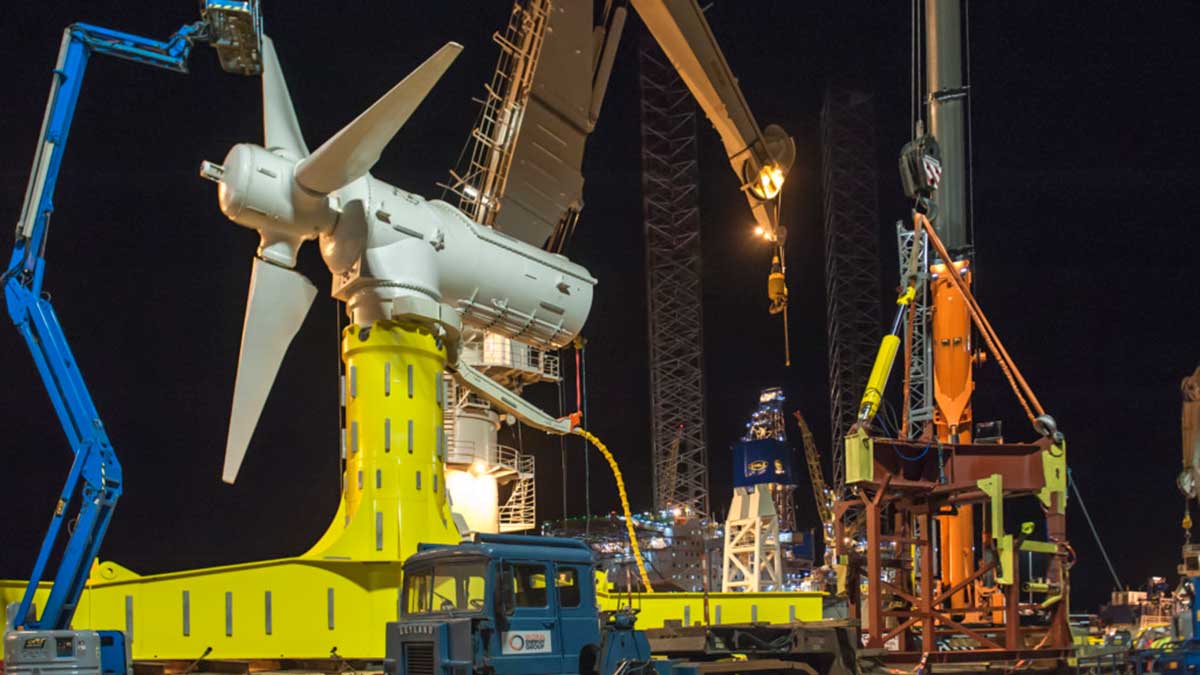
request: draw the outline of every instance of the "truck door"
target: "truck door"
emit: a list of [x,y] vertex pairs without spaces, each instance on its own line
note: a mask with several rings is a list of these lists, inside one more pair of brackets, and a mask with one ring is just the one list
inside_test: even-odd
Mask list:
[[513,562],[504,564],[506,570],[511,571],[512,581],[510,611],[493,640],[498,642],[491,651],[491,662],[498,675],[538,675],[564,672],[562,668],[562,640],[552,568],[541,562]]
[[558,598],[562,638],[563,672],[586,675],[594,670],[600,640],[600,629],[591,567],[584,565],[558,564],[555,569],[555,585]]

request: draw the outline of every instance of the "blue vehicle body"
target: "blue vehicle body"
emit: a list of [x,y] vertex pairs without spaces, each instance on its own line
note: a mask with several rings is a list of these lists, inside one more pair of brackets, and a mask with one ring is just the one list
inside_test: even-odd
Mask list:
[[596,602],[595,561],[589,547],[580,540],[509,535],[477,535],[474,541],[451,546],[425,546],[405,563],[405,583],[401,598],[400,621],[387,624],[385,672],[389,675],[467,675],[475,672],[502,675],[548,675],[560,673],[597,673],[608,675],[629,670],[666,675],[693,675],[697,669],[674,661],[652,660],[646,635],[634,628],[634,615],[622,612],[602,619]]

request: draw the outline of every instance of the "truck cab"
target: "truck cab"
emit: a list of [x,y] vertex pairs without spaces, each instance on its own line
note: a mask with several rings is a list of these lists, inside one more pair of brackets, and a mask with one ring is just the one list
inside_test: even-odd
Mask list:
[[385,672],[389,675],[466,675],[477,672],[499,675],[545,675],[595,672],[602,639],[594,576],[595,562],[590,547],[578,540],[561,538],[476,534],[473,540],[454,545],[425,545],[405,562],[398,621],[387,625]]

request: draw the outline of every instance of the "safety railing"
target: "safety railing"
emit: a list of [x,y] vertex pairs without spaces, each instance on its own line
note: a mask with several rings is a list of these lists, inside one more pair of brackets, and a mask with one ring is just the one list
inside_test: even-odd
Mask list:
[[518,478],[508,499],[500,508],[499,517],[500,531],[505,533],[528,530],[536,527],[536,505],[535,458],[531,455],[520,453],[511,448],[504,448],[515,453]]

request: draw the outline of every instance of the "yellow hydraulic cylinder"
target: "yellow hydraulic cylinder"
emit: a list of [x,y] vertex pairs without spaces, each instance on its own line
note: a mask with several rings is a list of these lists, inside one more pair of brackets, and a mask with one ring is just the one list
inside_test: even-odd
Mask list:
[[877,412],[885,390],[900,344],[900,338],[894,334],[889,334],[882,339],[860,406],[859,422],[866,422],[873,418]]
[[402,561],[416,551],[418,543],[455,543],[460,539],[447,502],[443,464],[447,449],[443,421],[445,351],[432,333],[420,324],[379,321],[369,327],[349,326],[343,336],[345,427],[343,431],[343,488],[337,514],[320,540],[302,558],[349,560]]

